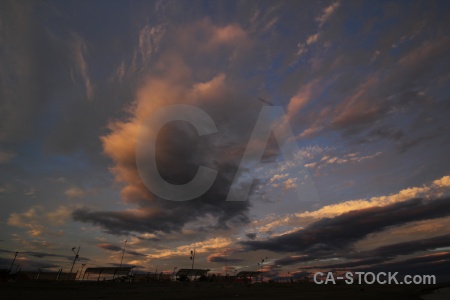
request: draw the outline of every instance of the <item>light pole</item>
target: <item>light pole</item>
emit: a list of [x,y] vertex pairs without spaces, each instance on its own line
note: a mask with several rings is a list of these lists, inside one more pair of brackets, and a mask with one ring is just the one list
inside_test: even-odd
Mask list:
[[78,280],[80,280],[83,269],[86,264],[84,262],[84,265],[83,263],[80,271],[80,275],[78,276]]
[[19,252],[15,252],[15,255],[10,267],[9,272],[10,273],[12,269],[15,262],[17,256]]
[[123,260],[126,246],[127,240],[125,240],[123,249],[122,254],[120,265],[120,269],[122,266]]
[[195,247],[193,251],[191,249],[190,256],[190,260],[192,260],[192,264],[191,268],[193,271],[194,265],[196,252]]
[[71,249],[72,251],[75,255],[71,269],[68,275],[67,280],[70,280],[70,277],[73,270],[73,268],[77,259],[79,256],[80,247],[79,245],[77,252],[73,251],[77,248],[75,247],[74,247]]
[[228,272],[227,261],[227,253],[228,249],[226,249],[224,253],[225,255],[225,276],[228,276]]
[[261,258],[261,263],[258,263],[258,264],[261,268],[261,284],[263,281],[263,271],[262,273],[263,269],[263,263],[269,258],[267,257],[263,258]]
[[178,267],[174,267],[173,270],[172,277],[171,275],[172,279],[175,277],[175,272],[177,268]]

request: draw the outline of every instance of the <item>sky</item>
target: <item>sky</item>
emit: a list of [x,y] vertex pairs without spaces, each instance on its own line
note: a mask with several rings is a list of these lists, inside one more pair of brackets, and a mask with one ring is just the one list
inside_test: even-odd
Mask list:
[[[74,255],[71,249],[80,246],[80,256],[75,267],[119,266],[124,248],[123,264],[141,272],[158,272],[191,267],[190,251],[196,249],[195,268],[208,268],[214,273],[262,270],[267,278],[285,274],[300,278],[308,272],[335,270],[397,271],[406,274],[436,275],[439,280],[450,280],[450,127],[450,26],[448,1],[64,1],[0,1],[0,266],[9,269],[15,252],[19,252],[13,268],[54,270],[70,268]],[[181,188],[186,200],[168,199],[156,189],[166,183],[170,192]],[[183,187],[196,179],[207,187],[190,189],[195,195],[189,198]],[[178,108],[173,120],[157,125],[173,107]],[[205,118],[189,117],[192,108]],[[157,167],[151,176],[151,161]]]

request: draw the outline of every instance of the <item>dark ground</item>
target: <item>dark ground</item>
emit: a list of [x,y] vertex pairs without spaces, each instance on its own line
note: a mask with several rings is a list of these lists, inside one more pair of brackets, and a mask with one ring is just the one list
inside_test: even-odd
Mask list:
[[10,282],[8,283],[0,283],[0,299],[12,300],[17,299],[75,300],[102,299],[106,300],[121,299],[129,300],[140,299],[334,299],[344,299],[348,300],[359,299],[369,300],[374,299],[380,300],[399,299],[421,299],[420,296],[427,290],[438,288],[439,285],[426,286],[422,285],[332,285],[300,284],[256,284],[248,286],[242,284],[200,283],[182,283],[178,282],[162,283],[124,283],[102,282]]

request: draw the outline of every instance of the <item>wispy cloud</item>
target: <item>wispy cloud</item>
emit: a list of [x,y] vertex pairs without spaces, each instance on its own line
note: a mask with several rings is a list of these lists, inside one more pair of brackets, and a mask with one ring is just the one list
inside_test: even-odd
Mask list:
[[313,33],[308,36],[304,42],[302,42],[298,43],[297,47],[298,47],[297,51],[296,56],[300,57],[308,52],[309,48],[309,46],[317,42],[318,42],[319,39],[322,33],[322,28],[323,26],[330,18],[333,15],[340,5],[340,1],[337,1],[323,9],[322,13],[318,16],[317,15],[316,19],[318,23],[318,28],[317,32]]
[[66,206],[61,206],[54,210],[50,211],[46,211],[42,205],[36,205],[21,213],[11,213],[8,219],[7,225],[25,228],[29,229],[27,230],[28,235],[34,237],[39,237],[50,233],[54,231],[54,226],[60,226],[67,222],[68,218],[73,210],[73,209]]
[[65,190],[64,193],[67,197],[71,198],[75,198],[82,197],[87,193],[84,190],[78,187],[74,186],[75,187],[71,187]]
[[87,61],[88,51],[88,47],[86,42],[84,38],[74,32],[72,35],[71,48],[72,53],[75,67],[82,79],[84,84],[87,99],[92,100],[94,96],[94,86],[90,78],[89,74],[89,70]]
[[323,10],[321,15],[316,18],[319,24],[319,27],[322,27],[335,12],[338,8],[340,6],[340,2],[338,1],[336,1],[328,6]]

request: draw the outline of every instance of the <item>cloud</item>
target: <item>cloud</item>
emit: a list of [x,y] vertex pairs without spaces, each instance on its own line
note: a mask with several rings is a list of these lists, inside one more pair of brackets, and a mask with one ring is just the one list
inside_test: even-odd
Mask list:
[[87,44],[84,38],[77,34],[73,33],[72,36],[72,42],[71,47],[74,63],[76,67],[78,72],[82,79],[85,87],[86,97],[88,100],[92,100],[94,96],[94,87],[90,79],[88,66],[87,62],[88,48]]
[[[154,53],[158,51],[160,46],[161,41],[165,33],[165,27],[162,23],[155,26],[151,26],[147,25],[142,28],[139,33],[139,55],[144,68],[145,67],[148,66],[152,57]],[[136,54],[134,58],[136,60]],[[132,63],[136,65],[136,62]]]
[[64,193],[67,197],[71,198],[75,198],[82,197],[86,194],[84,190],[78,187],[74,186],[75,187],[71,187],[64,191]]
[[416,275],[423,274],[427,275],[432,274],[436,277],[436,282],[445,282],[448,278],[448,272],[446,271],[450,266],[450,253],[446,252],[438,252],[418,256],[411,258],[389,261],[381,257],[377,258],[369,258],[356,261],[351,261],[340,263],[325,265],[311,265],[306,267],[305,269],[312,269],[340,271],[363,272],[383,272],[400,273],[396,280],[402,280],[402,276],[414,274]]
[[242,262],[244,260],[240,258],[231,258],[224,255],[226,254],[212,254],[207,257],[207,261],[209,262],[218,263],[230,263],[230,264]]
[[287,180],[283,182],[283,187],[285,190],[297,188],[296,187],[299,185],[296,183],[297,179],[298,178],[291,178],[287,179]]
[[265,240],[255,241],[245,241],[240,243],[249,250],[268,250],[278,252],[291,252],[316,253],[320,253],[329,255],[336,252],[346,249],[355,242],[374,232],[379,232],[391,226],[398,226],[408,222],[437,218],[450,215],[450,206],[448,205],[450,198],[444,198],[435,200],[413,199],[381,207],[372,207],[348,212],[332,218],[324,218],[314,222],[304,228],[291,233],[286,234]]
[[36,222],[40,219],[39,215],[43,208],[39,206],[34,206],[27,211],[21,214],[17,213],[12,213],[9,217],[7,223],[8,225],[20,227],[24,227],[29,229],[28,234],[31,236],[40,236],[43,232],[44,227]]
[[288,256],[280,259],[276,259],[274,262],[275,265],[287,266],[290,265],[302,263],[307,262],[305,261],[309,260],[308,256]]
[[336,1],[325,8],[320,16],[319,15],[316,19],[319,23],[319,27],[322,27],[335,12],[340,5],[340,1]]
[[450,253],[446,252],[440,252],[438,253],[434,253],[412,258],[399,261],[388,262],[368,267],[360,267],[354,271],[371,269],[374,272],[398,272],[403,275],[410,274],[432,274],[437,276],[437,281],[445,281],[445,278],[440,276],[445,274],[448,281],[448,273],[447,271],[450,266]]
[[56,209],[52,211],[46,212],[45,217],[47,221],[48,222],[53,225],[61,225],[65,223],[69,218],[73,209],[67,206],[61,206]]
[[[59,265],[52,263],[43,262],[39,260],[32,260],[24,258],[23,259],[19,258],[17,259],[16,260],[16,264],[20,264],[21,268],[21,270],[25,271],[26,270],[31,270],[35,271],[39,268],[45,268],[45,269],[61,267]],[[7,266],[11,264],[11,259],[0,258],[0,264],[3,265]]]
[[44,206],[37,205],[33,206],[26,211],[22,213],[11,213],[8,219],[7,224],[13,226],[25,228],[30,229],[26,232],[31,236],[34,237],[39,237],[45,234],[51,233],[52,231],[50,228],[54,226],[60,226],[64,224],[68,219],[73,209],[65,206],[61,206],[56,209],[52,211],[45,211]]
[[[420,145],[433,143],[444,139],[445,126],[443,118],[434,119],[431,123],[430,115],[440,115],[439,111],[449,111],[445,98],[446,93],[438,83],[442,68],[438,65],[446,65],[449,59],[444,54],[450,45],[448,37],[442,34],[434,34],[434,25],[430,26],[422,12],[415,8],[410,12],[417,15],[416,22],[409,18],[399,19],[400,24],[391,32],[385,32],[379,39],[373,40],[376,58],[369,67],[373,54],[368,55],[364,47],[369,40],[355,42],[353,36],[348,31],[343,20],[358,12],[349,7],[341,10],[343,19],[337,17],[333,26],[322,26],[314,33],[307,35],[305,42],[299,43],[298,51],[305,54],[310,46],[316,45],[318,39],[322,42],[324,49],[313,52],[303,60],[302,70],[313,73],[308,78],[299,81],[299,86],[306,86],[311,79],[320,79],[312,95],[314,101],[307,101],[313,103],[291,114],[290,119],[295,121],[301,131],[298,138],[307,139],[339,133],[343,138],[343,142],[375,143],[385,140],[394,141],[391,145],[402,153]],[[404,35],[415,36],[414,41],[410,41],[395,53],[391,53],[391,39],[397,39]],[[323,25],[341,4],[334,2],[317,19]],[[367,24],[381,23],[383,20],[367,20]],[[333,57],[328,56],[328,49],[340,49],[333,52]],[[367,38],[371,35],[366,31]],[[360,72],[361,68],[368,71]],[[433,15],[429,10],[427,14]],[[352,48],[345,46],[351,44]]]
[[[63,255],[51,253],[44,252],[30,251],[20,251],[18,255],[16,260],[21,263],[22,267],[23,268],[27,269],[27,266],[41,263],[42,264],[47,264],[44,262],[32,262],[30,263],[29,257],[42,258],[63,258],[63,259],[68,261],[72,261],[74,257],[73,255]],[[80,256],[77,261],[81,261],[85,262],[92,261],[88,258],[84,257]],[[4,249],[0,249],[0,252],[3,253],[13,254],[16,252],[14,251],[6,250]]]
[[421,67],[425,64],[429,63],[430,61],[445,55],[447,51],[450,47],[450,38],[444,36],[443,38],[430,41],[426,41],[421,44],[418,48],[413,49],[399,60],[399,64],[409,69]]
[[440,179],[433,181],[433,185],[437,187],[449,187],[450,185],[450,176],[445,176]]
[[381,152],[377,152],[373,154],[363,155],[354,151],[353,153],[349,153],[342,156],[341,157],[337,156],[332,156],[324,154],[318,161],[307,164],[305,166],[311,169],[315,169],[317,174],[319,170],[320,170],[331,165],[338,165],[355,164],[360,163],[364,161],[373,159],[383,154]]
[[311,101],[312,101],[318,87],[320,80],[314,80],[302,86],[296,94],[290,99],[289,104],[287,110],[287,118],[290,122],[296,116],[298,115],[302,108],[303,108]]
[[[92,211],[88,208],[76,210],[73,214],[74,220],[92,223],[102,226],[108,233],[119,234],[132,231],[143,233],[154,233],[158,231],[168,233],[181,230],[184,225],[208,214],[218,217],[216,224],[209,224],[209,228],[226,228],[235,224],[242,224],[248,222],[249,202],[227,203],[225,199],[238,166],[240,156],[247,142],[246,136],[251,134],[261,104],[256,101],[244,102],[237,100],[244,95],[235,89],[225,73],[217,73],[204,80],[193,80],[193,73],[203,74],[210,71],[192,65],[193,51],[207,54],[222,46],[221,55],[233,60],[238,59],[243,47],[250,44],[246,31],[236,24],[217,26],[206,19],[183,27],[169,27],[159,43],[170,47],[170,51],[160,50],[154,59],[154,64],[146,72],[144,83],[136,93],[136,99],[130,107],[126,107],[127,117],[123,120],[111,121],[108,127],[110,132],[101,137],[104,153],[112,159],[114,164],[111,169],[117,181],[123,184],[121,195],[124,202],[139,208],[120,211]],[[182,122],[174,122],[161,130],[158,134],[157,158],[158,162],[158,170],[163,178],[170,182],[178,184],[189,182],[195,174],[199,165],[206,165],[219,171],[216,181],[206,193],[197,199],[181,203],[161,199],[152,194],[142,182],[136,167],[136,141],[140,130],[151,112],[163,106],[181,103],[195,105],[207,111],[219,127],[219,134],[199,137],[194,129]],[[146,35],[140,38],[151,38]],[[170,33],[177,33],[176,37]]]
[[[448,188],[448,176],[445,176],[440,179],[435,180],[430,183],[415,187],[409,187],[392,194],[375,197],[368,199],[360,199],[350,200],[339,203],[327,205],[311,211],[305,211],[282,215],[271,214],[261,219],[252,221],[252,230],[264,233],[272,233],[276,232],[281,228],[285,228],[280,232],[286,232],[286,228],[292,228],[287,231],[295,230],[306,226],[312,222],[325,218],[332,218],[353,211],[374,207],[381,207],[409,200],[413,198],[424,198],[428,199],[449,196],[450,192]],[[307,159],[311,160],[320,154],[324,155],[330,149],[322,149],[319,147],[310,147],[300,151]],[[352,154],[348,156],[354,159],[359,156]]]
[[361,124],[372,122],[387,110],[381,101],[372,101],[374,97],[373,94],[374,89],[378,88],[380,83],[378,77],[372,76],[360,85],[354,94],[343,101],[339,105],[335,110],[333,118],[331,122],[331,127],[336,128],[344,128]]
[[[404,256],[426,251],[435,250],[438,248],[447,247],[449,245],[449,239],[450,235],[442,235],[436,237],[397,243],[383,246],[367,251],[349,251],[340,253],[341,260],[348,260],[340,263],[326,264],[317,265],[319,264],[309,263],[307,269],[313,269],[317,268],[326,269],[330,268],[333,269],[340,269],[359,268],[366,266],[376,267],[387,263],[391,265],[391,260],[397,257]],[[280,259],[281,262],[286,262],[285,265],[295,264],[299,261],[287,258]],[[304,257],[304,261],[308,260],[308,257]]]
[[335,12],[336,10],[340,5],[339,1],[337,1],[323,9],[321,15],[317,16],[316,19],[318,22],[318,29],[316,33],[311,34],[307,37],[305,41],[297,44],[298,49],[297,50],[296,56],[300,57],[308,52],[308,47],[317,42],[322,34],[322,28],[323,26],[330,18]]
[[97,247],[107,250],[112,251],[122,251],[123,249],[124,248],[116,245],[110,244],[98,244]]
[[312,35],[311,35],[307,38],[306,43],[306,45],[310,45],[316,42],[317,42],[317,41],[319,37],[319,33],[317,33]]
[[[153,4],[120,5],[99,25],[91,16],[104,11],[94,3],[84,10],[54,2],[42,16],[39,7],[29,2],[3,2],[0,17],[0,66],[0,162],[5,169],[3,180],[12,180],[13,189],[1,184],[1,196],[22,201],[22,209],[5,212],[9,230],[22,232],[36,248],[45,239],[45,247],[57,247],[50,239],[52,228],[62,226],[69,218],[82,222],[84,233],[90,235],[99,230],[113,234],[130,234],[150,249],[136,249],[136,253],[151,253],[156,246],[155,257],[169,260],[199,245],[200,254],[247,238],[256,243],[268,236],[280,238],[309,228],[316,222],[351,215],[352,211],[375,210],[418,197],[426,199],[447,196],[448,176],[424,185],[420,184],[446,173],[448,94],[448,40],[443,29],[448,27],[438,9],[419,5],[375,3],[361,6],[335,1],[310,5],[282,2],[271,5],[248,3],[200,6],[159,2],[153,12]],[[268,171],[268,182],[255,182],[255,189],[247,203],[225,203],[225,198],[261,106],[258,95],[285,108],[300,147],[310,144],[322,146],[302,151],[311,157],[306,165],[317,185],[317,190],[327,203],[290,205],[292,190],[282,191],[286,197],[272,197],[276,190],[258,192],[260,186],[281,190],[303,185],[306,177],[299,176],[292,166],[304,166],[300,159],[281,163],[282,167]],[[135,144],[137,135],[148,115],[162,106],[176,103],[192,104],[205,110],[217,122],[218,134],[200,138],[188,123],[176,122],[165,127],[158,135],[158,166],[163,177],[176,184],[188,182],[194,175],[199,165],[217,169],[220,177],[208,193],[188,203],[173,203],[160,199],[144,186],[136,170]],[[99,185],[105,188],[82,208],[71,206],[40,208],[28,205],[49,201],[56,195],[79,200]],[[320,258],[340,253],[338,248],[319,241],[311,246]],[[46,181],[50,171],[75,184],[65,186]],[[302,57],[290,67],[287,49],[295,49]],[[307,250],[288,254],[295,260],[313,252]],[[391,229],[381,229],[370,242],[381,240],[380,233],[388,235]],[[271,212],[261,202],[273,204]],[[271,160],[277,155],[276,151],[268,152]],[[349,244],[348,249],[355,243],[345,236]],[[289,214],[276,215],[278,209]],[[73,223],[65,232],[73,232]],[[260,171],[249,170],[248,176]],[[365,198],[376,194],[385,196]]]
[[441,247],[446,247],[450,245],[449,241],[450,235],[448,234],[429,238],[417,240],[408,241],[404,242],[381,246],[377,248],[367,251],[361,252],[357,254],[354,254],[354,257],[380,257],[386,259],[393,258],[399,255],[406,255],[414,253],[421,251],[434,250]]
[[[122,247],[112,244],[102,243],[104,244],[98,244],[97,247],[110,251],[118,252],[123,251],[123,247]],[[141,256],[145,257],[148,255],[134,251],[127,249],[126,249],[125,253],[128,255],[137,256]]]
[[373,197],[368,200],[361,199],[357,200],[351,200],[336,204],[328,205],[323,207],[318,210],[311,212],[308,211],[296,214],[298,218],[312,218],[316,219],[333,217],[350,211],[373,207],[380,207],[389,205],[400,202],[406,201],[413,198],[422,197],[428,197],[426,198],[443,196],[441,189],[448,187],[448,176],[445,176],[440,179],[433,181],[432,184],[425,184],[420,187],[412,187],[401,190],[397,193],[386,196]]
[[247,233],[246,236],[248,239],[252,240],[256,239],[257,235],[256,233]]
[[176,257],[185,257],[189,254],[192,249],[196,249],[196,255],[200,255],[208,253],[215,252],[223,251],[223,249],[227,249],[231,246],[233,241],[228,237],[222,237],[214,236],[216,237],[209,238],[202,241],[185,244],[174,247],[164,247],[161,249],[154,250],[147,256],[153,259],[164,259]]

